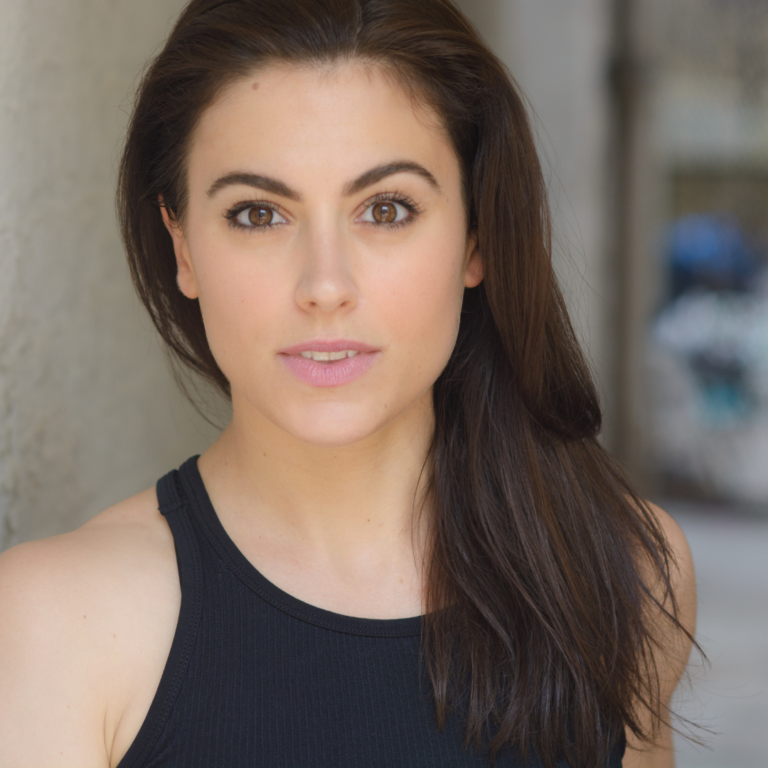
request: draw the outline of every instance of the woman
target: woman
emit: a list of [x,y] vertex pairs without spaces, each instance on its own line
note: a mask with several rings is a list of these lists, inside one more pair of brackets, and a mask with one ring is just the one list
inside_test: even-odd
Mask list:
[[545,190],[523,104],[507,74],[448,0],[191,0],[141,84],[121,166],[119,206],[126,249],[138,292],[174,357],[219,387],[232,401],[233,419],[210,450],[73,533],[11,549],[0,562],[0,764],[11,766],[471,766],[672,766],[668,703],[691,650],[695,603],[691,557],[680,530],[665,513],[640,500],[596,440],[601,418],[593,384],[575,340],[552,272]]

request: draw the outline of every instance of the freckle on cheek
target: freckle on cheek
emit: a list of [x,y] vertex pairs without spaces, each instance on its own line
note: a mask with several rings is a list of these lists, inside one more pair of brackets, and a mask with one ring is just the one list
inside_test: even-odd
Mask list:
[[259,84],[258,82],[254,82],[252,85],[252,90],[256,91],[257,90],[259,89]]

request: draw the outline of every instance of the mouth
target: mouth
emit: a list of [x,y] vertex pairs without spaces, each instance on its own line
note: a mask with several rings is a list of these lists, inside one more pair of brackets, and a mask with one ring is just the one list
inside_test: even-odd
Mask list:
[[312,387],[339,387],[352,382],[365,374],[380,356],[380,349],[361,342],[346,340],[313,340],[279,350],[278,355],[287,368],[299,381]]
[[357,356],[360,352],[356,350],[344,350],[337,352],[317,351],[313,350],[311,351],[302,351],[300,354],[302,358],[315,361],[316,362],[335,362]]

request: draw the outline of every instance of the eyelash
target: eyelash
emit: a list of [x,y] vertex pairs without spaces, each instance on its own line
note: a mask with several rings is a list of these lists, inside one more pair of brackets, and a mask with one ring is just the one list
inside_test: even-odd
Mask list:
[[[378,203],[393,203],[402,205],[411,215],[399,222],[384,223],[377,223],[373,226],[389,229],[397,229],[412,223],[422,212],[420,206],[408,196],[400,192],[380,193],[369,199],[364,205],[363,213]],[[233,206],[223,214],[232,228],[253,232],[266,230],[282,224],[271,224],[264,226],[245,226],[236,221],[237,217],[244,211],[253,208],[266,208],[282,216],[277,206],[267,201],[243,201]],[[373,222],[363,222],[369,225]]]

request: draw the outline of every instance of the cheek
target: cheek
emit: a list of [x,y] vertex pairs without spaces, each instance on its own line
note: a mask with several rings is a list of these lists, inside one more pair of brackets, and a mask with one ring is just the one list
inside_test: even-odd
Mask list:
[[[259,261],[248,254],[224,253],[211,244],[206,248],[203,243],[197,252],[205,255],[198,260],[198,282],[200,289],[199,300],[209,346],[219,366],[229,379],[234,367],[255,363],[260,352],[267,354],[274,344],[274,338],[279,332],[280,319],[286,303],[286,277],[273,270],[259,268]],[[243,357],[244,349],[249,352]]]
[[407,274],[395,274],[388,285],[380,283],[378,288],[387,311],[389,324],[413,366],[410,370],[427,370],[436,377],[446,364],[455,344],[463,295],[463,280],[460,270],[462,254],[456,252],[455,240],[441,242],[433,240],[419,252]]

